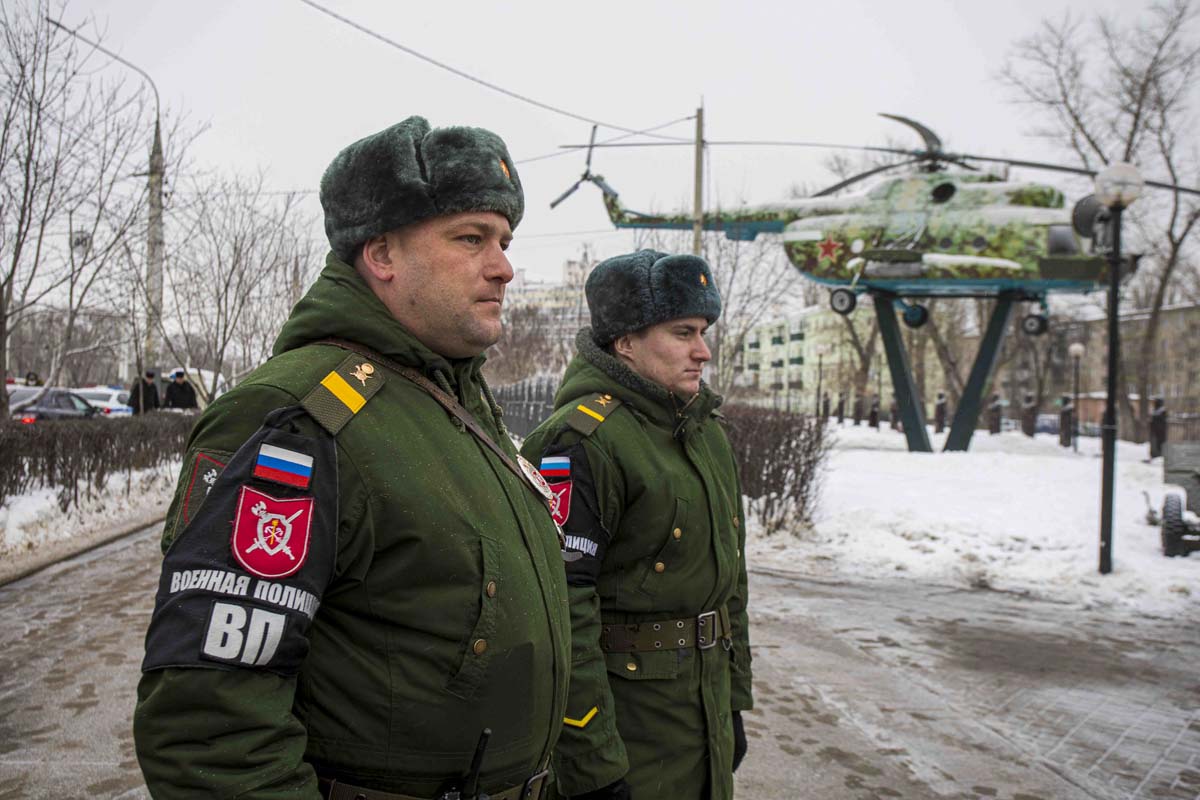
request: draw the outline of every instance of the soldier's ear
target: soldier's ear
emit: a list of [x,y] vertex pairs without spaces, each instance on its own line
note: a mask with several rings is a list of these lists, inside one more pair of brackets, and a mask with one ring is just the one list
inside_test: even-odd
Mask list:
[[394,276],[396,269],[389,242],[389,237],[385,234],[381,234],[366,241],[363,245],[356,266],[370,277],[383,282],[390,281]]
[[616,338],[612,343],[612,349],[615,356],[627,359],[631,358],[633,350],[630,334],[625,334]]

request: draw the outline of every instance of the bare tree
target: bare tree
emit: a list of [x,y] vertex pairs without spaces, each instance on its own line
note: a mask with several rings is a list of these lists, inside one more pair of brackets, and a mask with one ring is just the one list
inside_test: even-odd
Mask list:
[[295,195],[274,196],[264,191],[262,175],[252,178],[234,176],[219,178],[194,178],[186,183],[188,202],[175,210],[169,222],[174,240],[187,244],[174,249],[165,269],[165,299],[160,333],[170,358],[189,372],[202,400],[208,403],[219,391],[223,376],[232,368],[239,374],[247,373],[265,359],[290,308],[280,298],[295,295],[297,265],[312,263],[315,246],[309,235],[310,223],[300,212]]
[[103,345],[94,341],[76,342],[76,325],[82,310],[134,229],[145,201],[145,188],[136,174],[144,142],[150,140],[140,92],[126,92],[120,82],[106,84],[87,73],[89,55],[77,50],[75,40],[52,27],[44,18],[50,7],[42,3],[0,10],[0,70],[5,80],[0,96],[0,365],[7,373],[7,341],[23,316],[45,301],[59,311],[60,328],[42,370],[50,384],[56,381],[67,359]]
[[[1001,76],[1019,102],[1031,107],[1041,123],[1034,133],[1066,151],[1079,165],[1095,169],[1114,161],[1136,162],[1145,170],[1175,182],[1194,183],[1200,175],[1200,159],[1195,149],[1194,87],[1200,54],[1193,30],[1195,15],[1189,0],[1170,0],[1153,4],[1137,22],[1126,24],[1108,15],[1096,14],[1088,24],[1067,16],[1056,22],[1045,20],[1037,32],[1017,44]],[[1122,354],[1121,370],[1132,377],[1138,395],[1136,407],[1125,392],[1122,405],[1134,423],[1134,437],[1143,440],[1149,417],[1149,396],[1156,383],[1155,361],[1163,308],[1172,297],[1180,271],[1195,271],[1191,256],[1200,215],[1200,203],[1176,193],[1152,192],[1130,212],[1146,255],[1137,276],[1126,290],[1138,307],[1148,310],[1149,320],[1138,347]]]

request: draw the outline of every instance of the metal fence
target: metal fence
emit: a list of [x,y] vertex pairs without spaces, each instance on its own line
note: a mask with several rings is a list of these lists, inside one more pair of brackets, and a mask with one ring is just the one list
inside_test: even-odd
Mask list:
[[553,402],[558,386],[558,378],[544,377],[527,378],[522,381],[493,389],[495,396],[504,411],[503,419],[510,432],[521,437],[526,437],[543,421],[551,415],[554,407]]

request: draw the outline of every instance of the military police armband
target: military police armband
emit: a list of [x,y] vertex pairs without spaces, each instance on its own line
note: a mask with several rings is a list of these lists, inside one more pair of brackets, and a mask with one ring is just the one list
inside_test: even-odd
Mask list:
[[334,571],[338,513],[336,449],[331,435],[311,437],[290,431],[288,421],[305,411],[297,406],[271,412],[260,429],[229,460],[213,479],[203,503],[193,510],[166,553],[146,643],[143,671],[169,667],[248,668],[265,670],[284,675],[296,674],[308,650],[307,632]]
[[568,585],[594,585],[599,574],[601,562],[609,540],[609,535],[602,525],[593,477],[587,455],[582,444],[578,443],[566,449],[551,448],[542,458],[539,471],[548,484],[552,494],[551,511],[554,520],[563,528],[565,552],[578,554],[565,563]]

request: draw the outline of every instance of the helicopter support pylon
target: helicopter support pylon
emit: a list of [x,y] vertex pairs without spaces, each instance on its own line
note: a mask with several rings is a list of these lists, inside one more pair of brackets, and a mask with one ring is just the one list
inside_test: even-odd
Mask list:
[[1014,294],[1002,293],[998,297],[970,374],[954,416],[951,428],[944,447],[945,452],[967,451],[981,411],[983,394],[993,372],[1015,302],[1020,298]]
[[908,446],[909,452],[932,452],[922,406],[919,401],[916,386],[901,335],[901,331],[895,311],[896,299],[879,292],[872,292],[879,329],[887,358],[895,396]]

